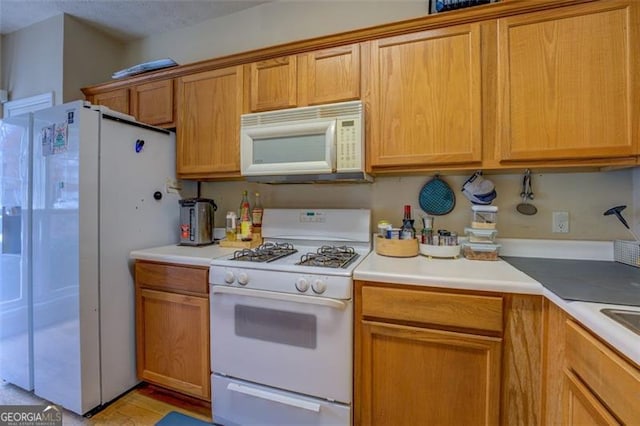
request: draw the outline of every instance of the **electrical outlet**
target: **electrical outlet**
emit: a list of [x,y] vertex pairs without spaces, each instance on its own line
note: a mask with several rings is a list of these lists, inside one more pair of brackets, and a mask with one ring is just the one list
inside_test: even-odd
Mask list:
[[552,212],[552,233],[569,233],[569,213],[564,211],[560,211],[558,212]]

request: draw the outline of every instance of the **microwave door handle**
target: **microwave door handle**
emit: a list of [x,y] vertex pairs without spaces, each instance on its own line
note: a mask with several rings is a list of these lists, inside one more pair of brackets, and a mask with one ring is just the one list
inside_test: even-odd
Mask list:
[[288,396],[282,395],[251,387],[234,383],[229,383],[227,386],[227,390],[255,397],[307,410],[315,412],[320,412],[320,404],[306,401]]
[[228,294],[253,297],[291,302],[318,305],[343,310],[347,308],[347,303],[341,300],[333,299],[322,297],[316,297],[283,293],[269,292],[251,289],[231,287],[213,286],[212,289],[212,294]]

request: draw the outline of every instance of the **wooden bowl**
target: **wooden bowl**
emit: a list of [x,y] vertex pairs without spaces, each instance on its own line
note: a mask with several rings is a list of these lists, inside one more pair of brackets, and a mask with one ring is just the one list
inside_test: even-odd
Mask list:
[[376,253],[384,256],[395,257],[414,257],[418,255],[419,249],[418,240],[416,239],[405,240],[397,239],[388,239],[377,236],[376,238],[375,249]]

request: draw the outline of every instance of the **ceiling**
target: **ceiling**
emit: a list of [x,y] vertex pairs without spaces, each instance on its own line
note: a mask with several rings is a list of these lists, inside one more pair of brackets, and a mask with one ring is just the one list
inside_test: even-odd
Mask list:
[[115,38],[125,42],[176,29],[193,25],[203,21],[230,14],[274,0],[105,0],[0,0],[0,34],[7,34],[57,15],[65,13],[101,30]]

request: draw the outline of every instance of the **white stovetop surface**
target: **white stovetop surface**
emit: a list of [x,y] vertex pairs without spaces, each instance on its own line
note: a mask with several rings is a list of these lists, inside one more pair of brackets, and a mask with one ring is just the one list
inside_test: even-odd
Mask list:
[[[600,312],[601,308],[611,307],[621,309],[640,311],[640,307],[619,306],[586,302],[565,301],[546,289],[541,284],[504,261],[474,261],[461,258],[453,260],[441,259],[431,259],[421,256],[410,258],[394,258],[381,256],[372,251],[354,270],[354,279],[383,282],[462,289],[544,295],[630,359],[640,365],[640,336],[632,332]],[[501,244],[500,255],[598,260],[613,260],[613,242],[531,240],[517,239],[499,239]],[[214,258],[229,256],[236,249],[222,248],[217,245],[201,247],[194,247],[172,245],[133,251],[130,256],[134,259],[203,266],[208,266]]]

